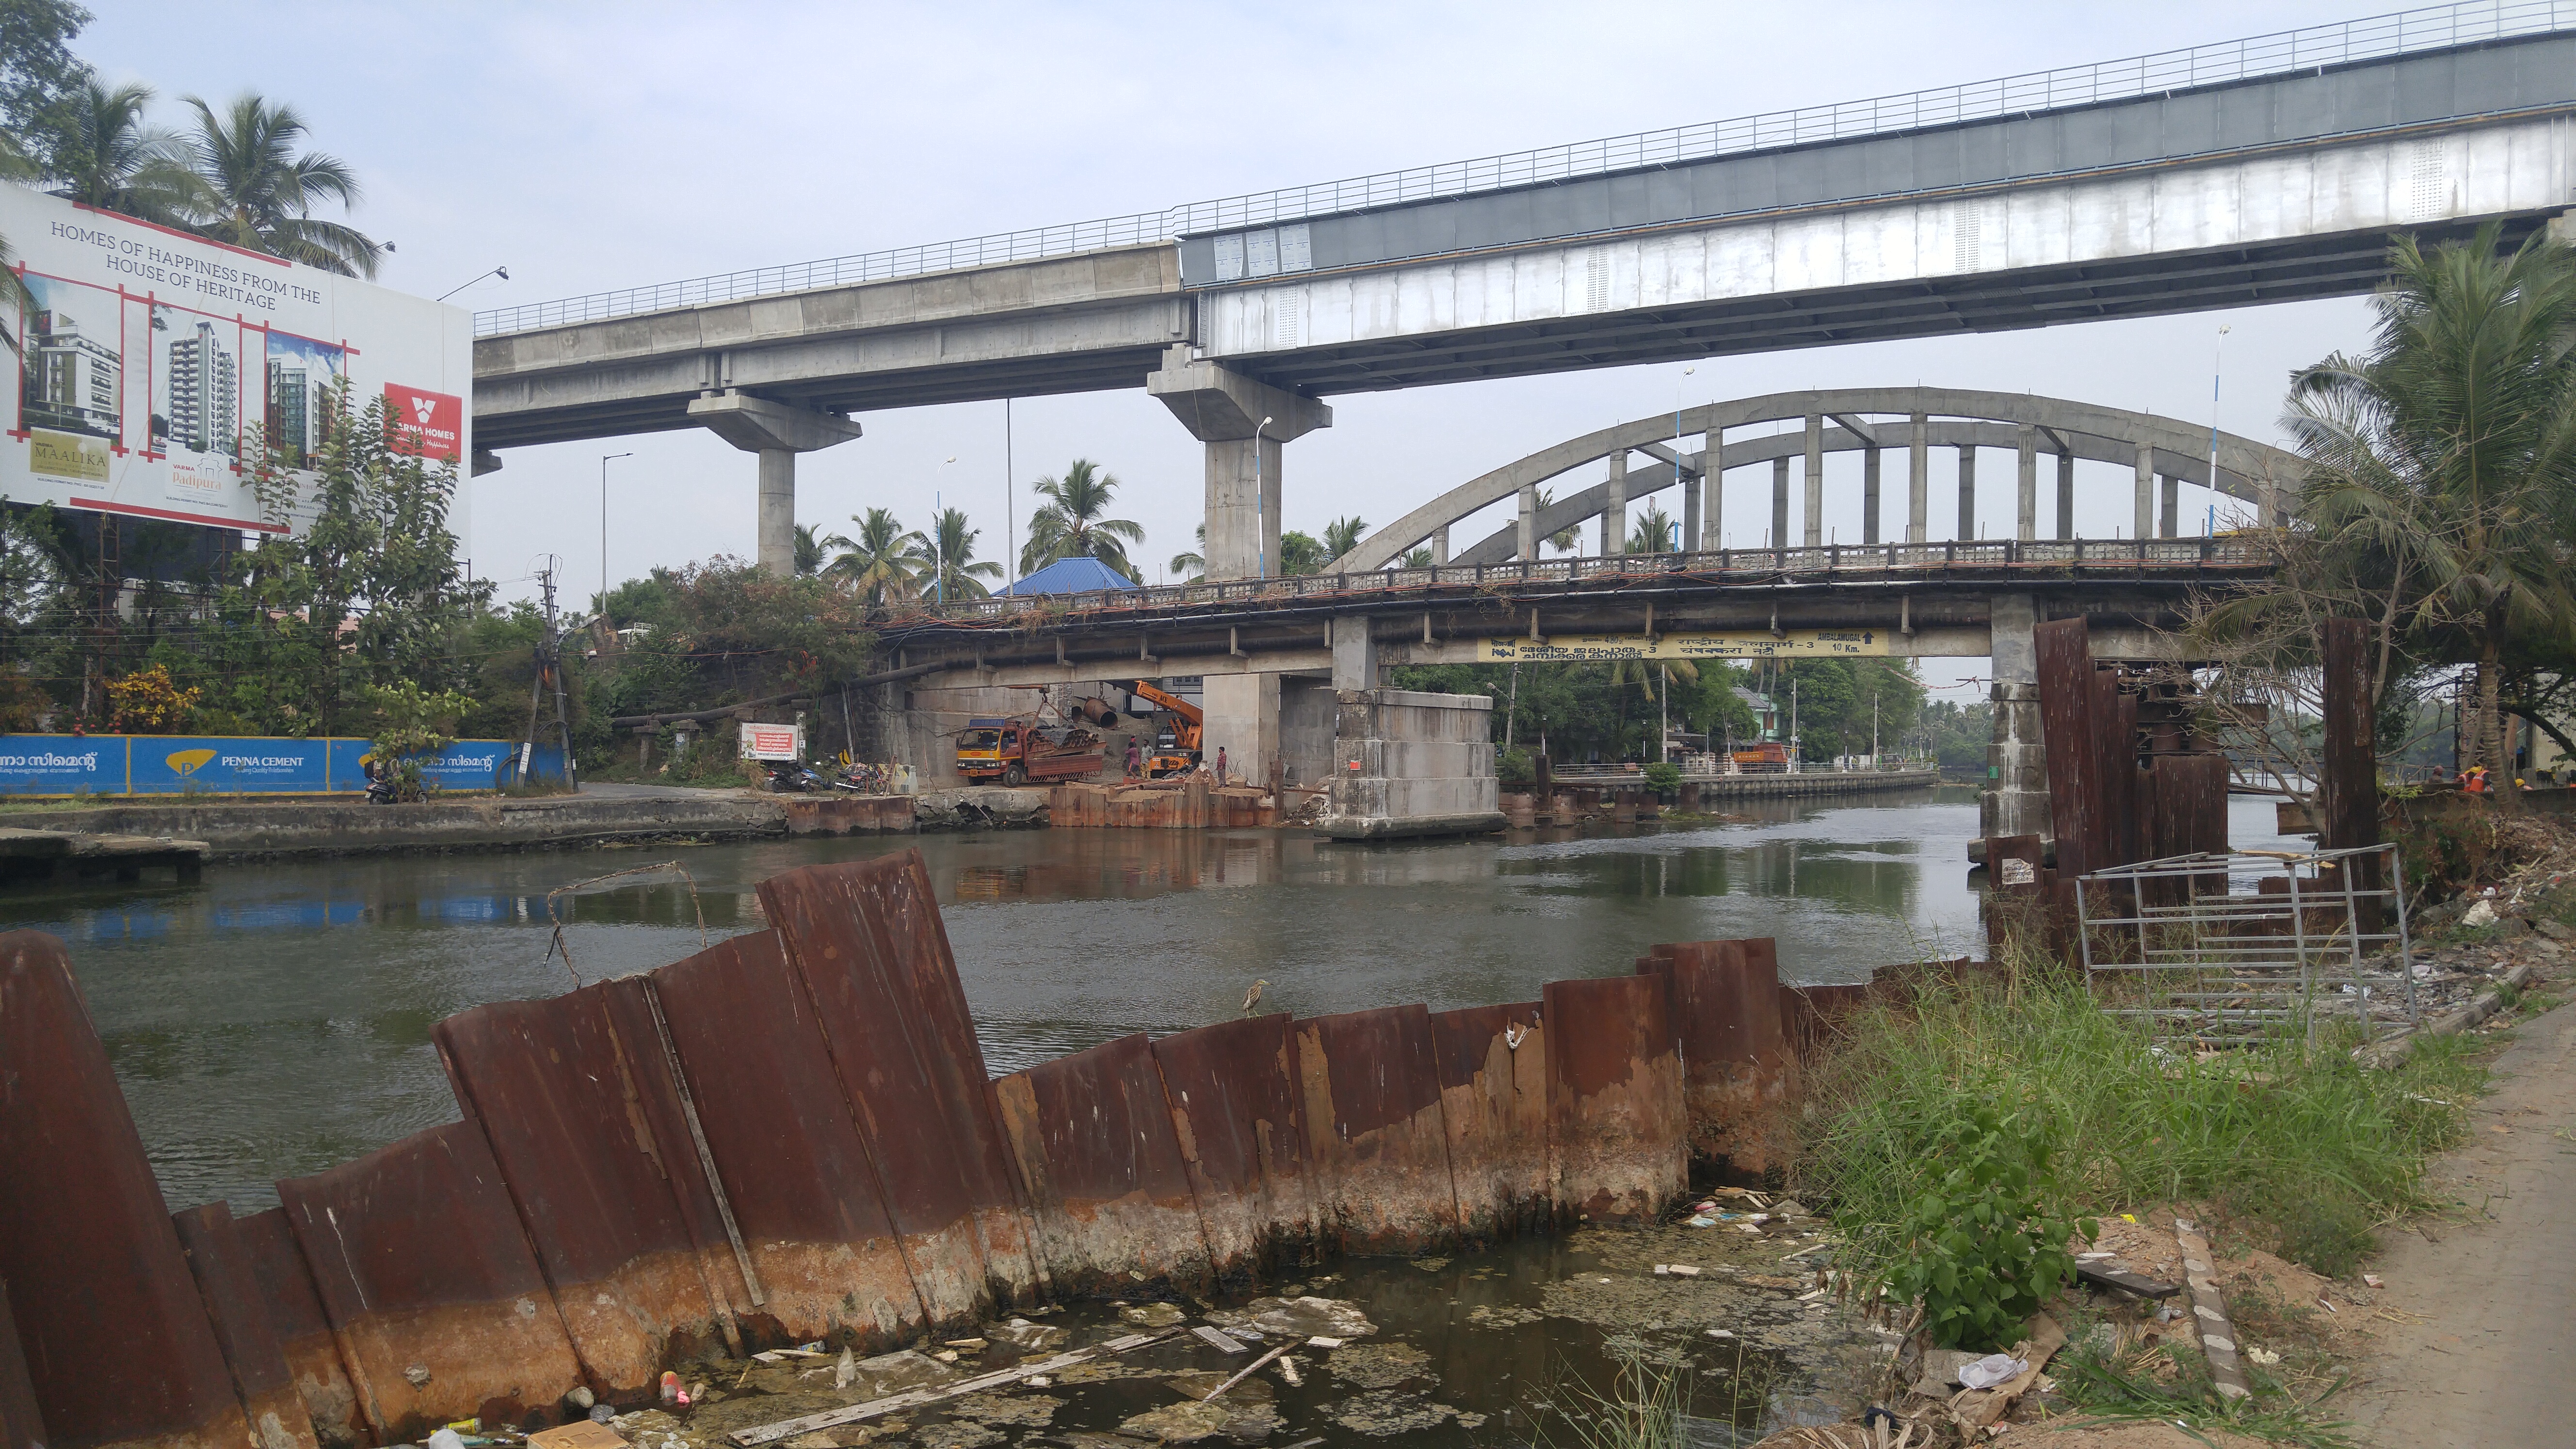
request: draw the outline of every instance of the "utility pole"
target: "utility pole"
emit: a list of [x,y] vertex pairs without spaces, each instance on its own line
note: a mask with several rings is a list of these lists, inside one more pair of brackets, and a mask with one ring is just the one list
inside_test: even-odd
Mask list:
[[544,632],[536,652],[536,675],[532,685],[530,722],[520,772],[524,784],[532,767],[538,716],[544,689],[552,682],[561,748],[564,756],[564,776],[567,786],[578,789],[570,737],[561,660],[556,593],[556,574],[559,561],[549,556],[548,565],[538,571],[544,611]]
[[1506,753],[1512,748],[1517,704],[1517,690],[1519,671],[1519,663],[1516,659],[1512,666],[1510,689],[1510,701],[1507,707],[1506,734],[1505,747]]

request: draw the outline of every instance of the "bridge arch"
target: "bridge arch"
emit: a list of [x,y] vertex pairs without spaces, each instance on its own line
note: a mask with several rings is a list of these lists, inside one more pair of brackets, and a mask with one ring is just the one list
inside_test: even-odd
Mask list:
[[[1962,389],[1897,387],[1782,392],[1659,413],[1558,443],[1458,485],[1366,537],[1326,572],[1381,570],[1458,522],[1508,500],[1522,497],[1533,542],[1674,486],[1678,445],[1695,436],[1717,441],[1717,471],[1834,452],[1897,453],[1907,461],[1891,489],[1882,477],[1880,498],[1893,491],[1904,499],[1906,542],[1928,541],[1930,503],[1914,506],[1912,483],[1932,448],[2004,449],[2035,462],[2042,453],[2062,458],[2069,477],[2075,459],[2132,466],[2136,519],[2149,519],[2156,479],[2210,486],[2211,429],[2174,419],[2067,399]],[[2305,466],[2295,453],[2222,431],[2216,435],[2217,491],[2254,504],[2262,523],[2279,522]],[[1606,480],[1537,508],[1535,489],[1576,469],[1610,460],[1614,476],[1633,452],[1648,455],[1645,468],[1626,472],[1621,488]],[[1451,555],[1458,563],[1494,563],[1520,556],[1522,525],[1517,521]],[[1681,516],[1697,522],[1709,448],[1678,454],[1680,481],[1691,489]],[[2037,537],[2037,490],[2015,473],[2020,537]],[[1807,427],[1728,442],[1727,430],[1795,419]],[[1805,486],[1807,532],[1815,543],[1821,466]],[[1686,548],[1714,546],[1686,537]],[[1775,492],[1774,516],[1785,512]]]

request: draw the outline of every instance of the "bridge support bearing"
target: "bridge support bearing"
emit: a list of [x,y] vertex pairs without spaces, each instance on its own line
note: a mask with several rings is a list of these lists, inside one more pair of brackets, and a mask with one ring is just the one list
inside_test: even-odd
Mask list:
[[848,419],[729,390],[700,396],[689,404],[689,417],[737,448],[758,453],[757,563],[763,570],[785,578],[794,573],[795,454],[831,446],[861,436],[861,425]]
[[1332,423],[1332,409],[1316,400],[1266,384],[1244,374],[1191,356],[1192,349],[1182,344],[1166,351],[1161,369],[1147,376],[1148,388],[1206,448],[1205,577],[1213,582],[1277,574],[1283,444]]
[[1980,798],[1981,837],[2049,834],[2048,782],[2039,703],[2036,650],[2037,598],[2032,594],[1993,595],[1989,604],[1991,654],[1994,673],[1992,733],[1988,753],[1988,774]]

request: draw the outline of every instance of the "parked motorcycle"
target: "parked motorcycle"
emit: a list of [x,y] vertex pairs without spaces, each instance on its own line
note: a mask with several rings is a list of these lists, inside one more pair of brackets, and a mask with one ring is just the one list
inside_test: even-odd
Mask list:
[[810,792],[825,787],[824,778],[807,765],[797,761],[782,760],[766,762],[768,789],[773,793]]

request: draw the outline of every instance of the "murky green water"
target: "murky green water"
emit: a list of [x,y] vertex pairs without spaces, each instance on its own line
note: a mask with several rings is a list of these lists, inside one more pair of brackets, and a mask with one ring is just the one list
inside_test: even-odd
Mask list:
[[797,864],[921,847],[929,864],[991,1068],[1000,1072],[1136,1030],[1163,1034],[1236,1015],[1249,982],[1266,977],[1265,1006],[1309,1015],[1422,1000],[1433,1008],[1534,998],[1545,980],[1620,973],[1653,942],[1753,935],[1778,937],[1784,978],[1854,980],[1873,966],[1966,947],[1977,931],[1963,854],[1977,817],[1966,805],[1793,806],[1781,801],[1757,824],[1361,848],[1283,832],[1046,831],[619,851],[379,858],[210,869],[202,887],[0,901],[0,923],[63,936],[172,1207],[225,1197],[243,1212],[274,1203],[273,1179],[314,1172],[456,1114],[427,1033],[436,1019],[482,1002],[556,994],[574,984],[560,955],[549,961],[548,892],[607,872],[677,856],[695,881],[618,886],[558,899],[574,966],[586,980],[646,970],[697,949],[699,908],[710,938],[761,928],[756,882]]

